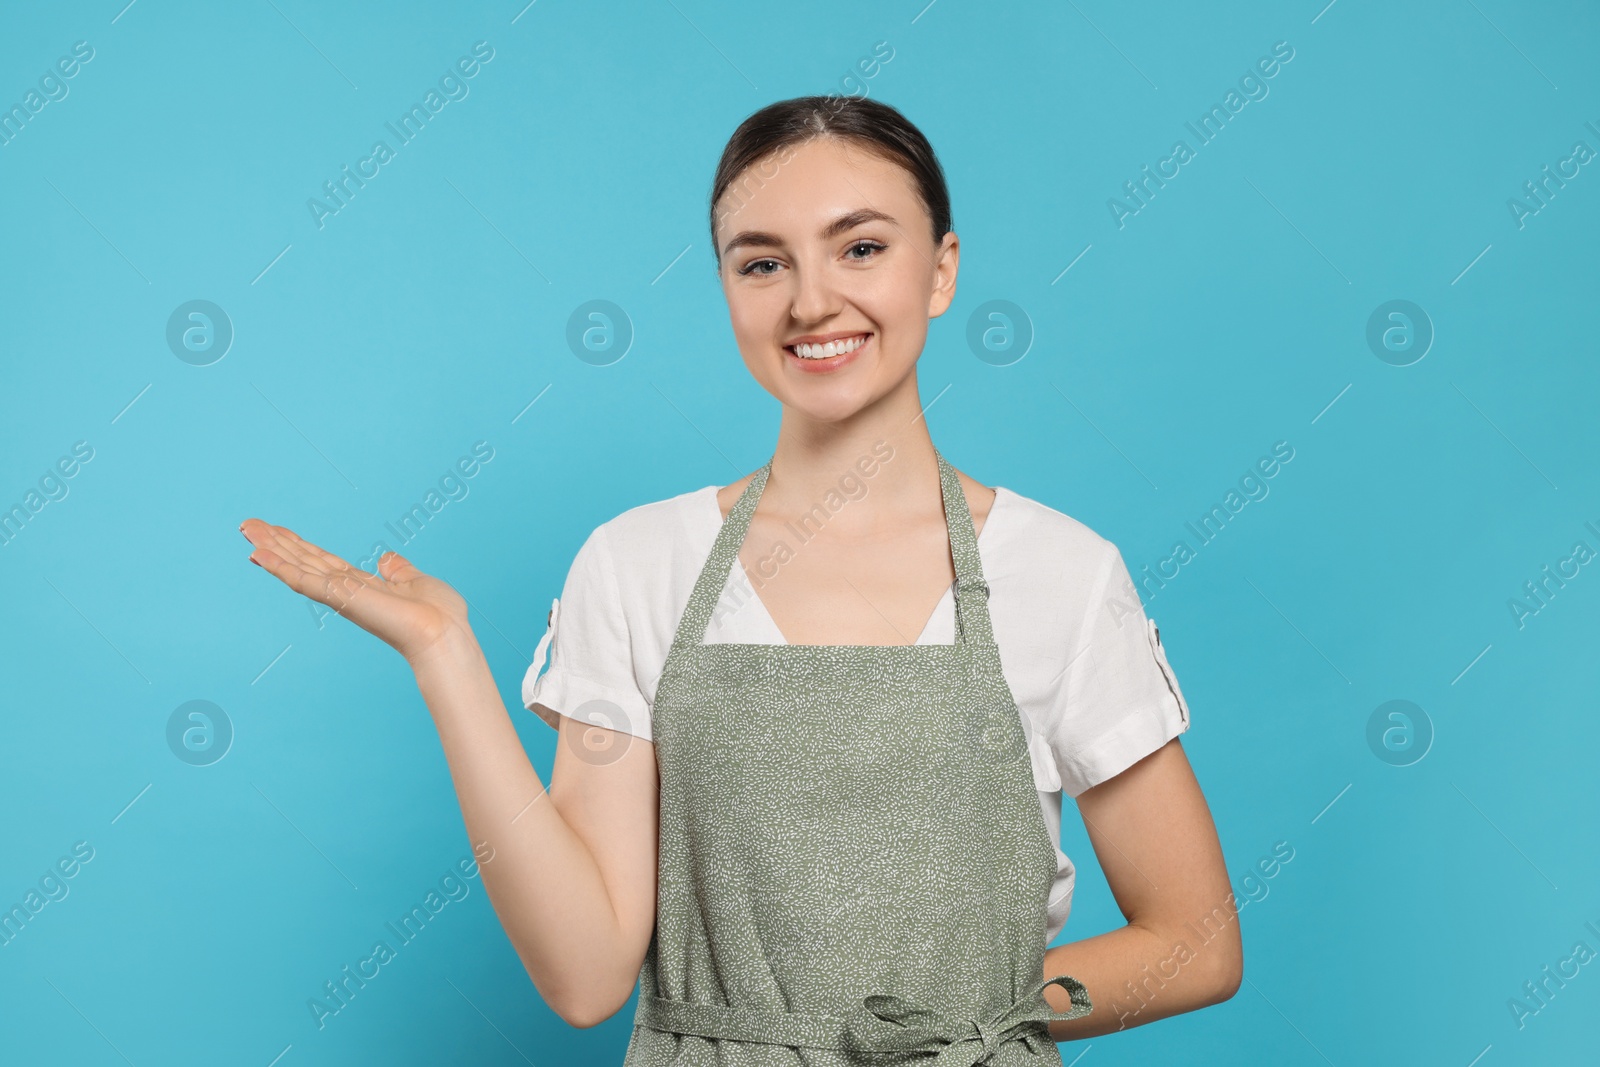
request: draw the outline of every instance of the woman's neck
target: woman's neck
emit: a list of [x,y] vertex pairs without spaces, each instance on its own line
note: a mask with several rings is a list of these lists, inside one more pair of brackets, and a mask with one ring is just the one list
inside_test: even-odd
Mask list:
[[833,498],[859,499],[862,506],[853,505],[838,516],[847,525],[874,526],[876,518],[888,515],[905,515],[940,506],[935,452],[919,400],[914,372],[903,385],[845,422],[822,422],[785,408],[761,510],[775,516],[803,514]]

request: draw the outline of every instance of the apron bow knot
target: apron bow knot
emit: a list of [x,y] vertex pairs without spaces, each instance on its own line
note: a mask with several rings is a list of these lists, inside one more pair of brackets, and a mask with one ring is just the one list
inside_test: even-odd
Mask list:
[[982,1054],[977,1062],[984,1062],[989,1059],[1002,1041],[1002,1034],[991,1025],[980,1021],[976,1025],[982,1048]]
[[[901,996],[880,994],[865,996],[861,1003],[867,1015],[847,1024],[847,1046],[860,1051],[936,1053],[929,1067],[970,1067],[989,1062],[1001,1045],[1016,1039],[1026,1040],[1047,1029],[1047,1023],[1077,1018],[1090,1013],[1091,1004],[1085,987],[1069,975],[1059,975],[1040,982],[1009,1007],[989,1019],[960,1021]],[[1046,1003],[1042,991],[1052,984],[1068,989],[1073,1007],[1066,1012],[1057,1012]]]

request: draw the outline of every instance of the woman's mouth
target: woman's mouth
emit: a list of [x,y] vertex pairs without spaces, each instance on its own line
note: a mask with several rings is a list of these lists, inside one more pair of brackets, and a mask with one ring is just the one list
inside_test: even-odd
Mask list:
[[863,333],[852,337],[840,339],[819,345],[807,344],[784,346],[784,350],[792,362],[804,371],[814,373],[834,371],[856,359],[874,336],[870,333]]

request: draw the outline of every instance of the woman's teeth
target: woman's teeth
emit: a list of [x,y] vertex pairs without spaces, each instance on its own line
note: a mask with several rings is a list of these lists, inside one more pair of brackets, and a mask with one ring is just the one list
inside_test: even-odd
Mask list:
[[823,359],[853,351],[864,343],[870,335],[859,335],[855,337],[834,341],[819,345],[813,344],[801,344],[790,346],[790,351],[803,359]]

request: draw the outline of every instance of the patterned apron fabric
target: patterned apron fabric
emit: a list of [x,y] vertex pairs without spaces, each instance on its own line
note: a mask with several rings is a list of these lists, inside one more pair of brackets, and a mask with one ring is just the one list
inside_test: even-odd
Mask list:
[[[1060,1054],[1045,1025],[1089,1014],[1088,991],[1069,975],[1043,979],[1047,897],[1056,872],[1055,855],[1039,805],[1021,715],[1000,668],[972,517],[955,471],[936,450],[956,580],[956,641],[950,645],[871,646],[704,643],[705,632],[770,473],[770,461],[759,470],[724,522],[690,596],[657,686],[652,720],[660,780],[660,843],[657,921],[641,971],[639,999],[624,1067],[822,1067],[909,1062],[947,1067],[1060,1067]],[[1042,997],[1051,983],[1070,990],[1072,1008],[1056,1013]]]

